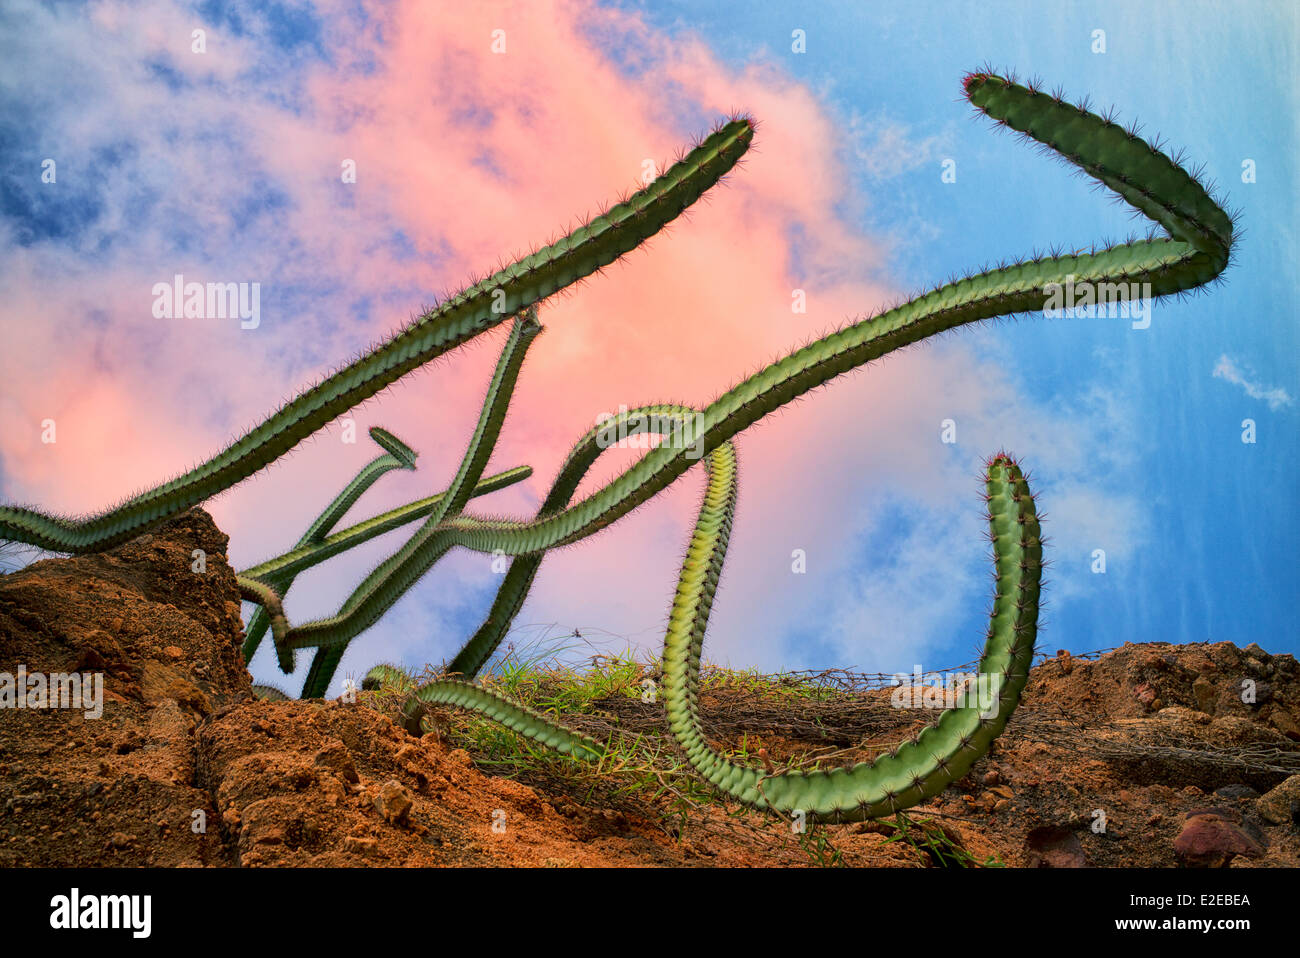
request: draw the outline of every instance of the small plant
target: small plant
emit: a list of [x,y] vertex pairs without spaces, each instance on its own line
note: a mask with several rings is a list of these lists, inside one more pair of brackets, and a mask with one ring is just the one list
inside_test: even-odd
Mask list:
[[842,852],[833,845],[825,833],[825,828],[821,826],[814,826],[801,834],[798,839],[800,847],[806,852],[813,865],[817,867],[844,867]]
[[941,868],[1004,867],[993,855],[981,862],[962,846],[953,840],[941,824],[931,819],[916,820],[900,812],[893,821],[894,832],[886,839],[886,843],[904,842],[923,855],[934,865]]

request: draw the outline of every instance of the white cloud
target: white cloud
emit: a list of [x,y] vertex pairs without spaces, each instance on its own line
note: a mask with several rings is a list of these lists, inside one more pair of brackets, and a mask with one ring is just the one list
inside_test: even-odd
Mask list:
[[1282,407],[1293,403],[1293,397],[1282,387],[1264,387],[1258,382],[1247,377],[1230,357],[1224,354],[1219,359],[1213,371],[1213,376],[1239,386],[1252,398],[1265,401],[1270,409],[1274,411]]
[[848,134],[854,145],[854,152],[864,172],[875,179],[889,179],[903,174],[937,157],[943,145],[943,138],[939,136],[918,137],[905,125],[882,116],[871,120],[859,114],[850,117]]

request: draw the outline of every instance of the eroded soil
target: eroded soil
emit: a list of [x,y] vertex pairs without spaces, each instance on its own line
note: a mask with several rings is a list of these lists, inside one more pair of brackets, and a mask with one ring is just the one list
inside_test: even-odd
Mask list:
[[[436,732],[415,738],[365,703],[256,701],[241,655],[240,605],[223,535],[203,510],[193,510],[155,532],[102,555],[42,561],[0,579],[0,672],[101,673],[105,688],[102,718],[70,709],[0,708],[0,866],[124,865],[205,866],[748,866],[825,864],[921,867],[936,865],[935,856],[889,838],[891,827],[875,823],[819,828],[825,846],[798,839],[786,821],[750,813],[732,817],[722,805],[620,800],[549,777],[544,767],[517,780],[501,777]],[[1017,866],[1297,866],[1300,856],[1300,671],[1290,655],[1270,655],[1254,644],[1126,645],[1091,661],[1059,655],[1035,667],[1022,705],[993,751],[935,801],[909,814],[930,819],[971,859]],[[839,749],[847,760],[872,754],[862,743],[900,717],[881,690],[801,724],[797,713],[720,688],[702,699],[705,724],[716,745],[732,748],[743,734],[760,734],[775,763],[813,747]],[[624,697],[601,705],[625,729],[663,732],[658,707]],[[194,571],[196,549],[205,555],[203,572]]]

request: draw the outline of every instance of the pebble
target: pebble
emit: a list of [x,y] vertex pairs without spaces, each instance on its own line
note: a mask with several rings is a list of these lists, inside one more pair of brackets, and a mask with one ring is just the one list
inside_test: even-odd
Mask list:
[[1300,774],[1291,776],[1256,800],[1256,808],[1262,817],[1273,824],[1300,824]]
[[402,824],[407,821],[413,801],[409,790],[398,781],[394,779],[385,783],[379,790],[374,799],[374,805],[384,819],[393,824]]
[[1239,827],[1216,814],[1205,813],[1190,816],[1184,824],[1174,843],[1174,853],[1182,863],[1190,867],[1224,867],[1239,854],[1253,859],[1262,857],[1264,849]]

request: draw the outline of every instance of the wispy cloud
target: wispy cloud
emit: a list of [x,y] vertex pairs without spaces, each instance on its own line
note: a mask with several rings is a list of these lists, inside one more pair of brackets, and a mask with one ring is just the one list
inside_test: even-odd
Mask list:
[[871,178],[885,180],[900,176],[930,162],[937,163],[944,146],[945,138],[937,135],[918,136],[906,125],[883,115],[871,118],[858,114],[849,117],[848,132],[861,170]]
[[1293,397],[1282,387],[1265,387],[1256,380],[1247,376],[1233,359],[1224,353],[1219,359],[1213,370],[1213,376],[1239,386],[1252,398],[1266,402],[1270,410],[1275,410],[1293,403]]

